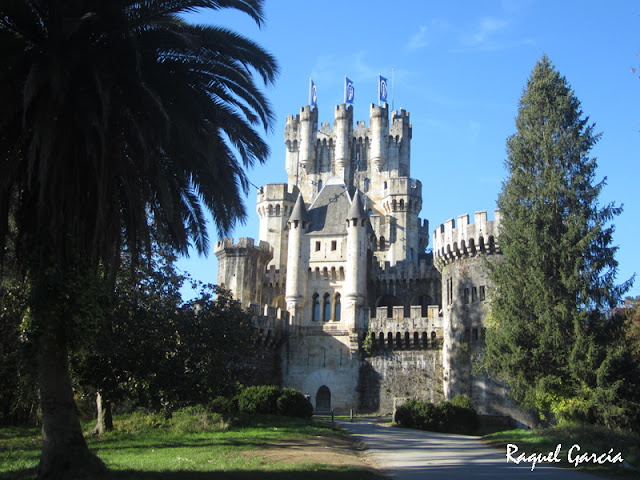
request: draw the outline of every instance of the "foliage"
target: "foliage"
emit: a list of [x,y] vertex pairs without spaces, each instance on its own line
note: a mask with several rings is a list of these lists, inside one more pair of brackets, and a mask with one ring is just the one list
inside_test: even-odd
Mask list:
[[292,388],[284,388],[281,394],[277,400],[277,411],[279,415],[292,417],[305,418],[311,418],[313,414],[313,407],[310,401],[306,396]]
[[466,397],[466,401],[456,395],[456,403],[444,401],[437,406],[429,402],[411,399],[406,402],[396,409],[394,421],[402,426],[440,432],[461,433],[471,434],[478,426],[478,421],[477,414]]
[[[612,204],[601,207],[597,199],[606,181],[595,182],[596,160],[587,156],[600,137],[584,116],[578,100],[565,79],[555,69],[547,57],[543,56],[533,70],[520,101],[515,133],[507,141],[508,159],[505,163],[509,174],[498,200],[501,216],[500,245],[503,261],[493,264],[491,276],[496,288],[492,303],[492,324],[487,332],[484,360],[489,368],[507,381],[512,398],[525,408],[537,410],[542,420],[549,421],[554,416],[567,420],[582,417],[586,420],[616,425],[626,424],[625,416],[613,411],[618,397],[623,396],[625,372],[620,370],[626,356],[624,345],[616,340],[617,325],[603,313],[617,306],[622,294],[631,286],[631,280],[619,285],[614,284],[617,265],[614,255],[617,248],[611,246],[614,227],[610,223],[622,210]],[[603,400],[610,411],[594,407]]]
[[269,386],[264,385],[262,386],[249,386],[242,389],[237,395],[239,411],[245,413],[272,414],[277,414],[278,410],[278,399],[281,395],[281,391],[279,387],[273,385]]
[[185,407],[174,412],[170,421],[170,429],[177,434],[183,434],[212,431],[217,433],[229,430],[229,423],[218,413],[210,412],[201,405],[195,406]]
[[239,409],[238,404],[238,400],[236,396],[226,397],[228,396],[215,396],[209,403],[209,407],[213,412],[220,413],[228,413],[237,412]]

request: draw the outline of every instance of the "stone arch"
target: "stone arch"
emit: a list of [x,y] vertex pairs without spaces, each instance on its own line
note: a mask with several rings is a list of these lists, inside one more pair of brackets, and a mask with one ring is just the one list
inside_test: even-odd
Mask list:
[[341,319],[341,295],[337,292],[334,297],[333,316],[333,321],[340,321]]
[[316,322],[320,320],[320,306],[319,295],[318,293],[314,293],[312,297],[312,322]]
[[331,320],[331,302],[329,293],[325,293],[323,296],[322,307],[322,316],[323,322],[327,322]]
[[326,385],[322,385],[316,392],[316,411],[320,413],[323,412],[331,412],[331,391]]

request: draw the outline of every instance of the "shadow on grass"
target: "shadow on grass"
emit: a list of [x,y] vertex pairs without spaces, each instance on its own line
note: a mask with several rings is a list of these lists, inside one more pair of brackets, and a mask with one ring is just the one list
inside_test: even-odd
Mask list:
[[382,480],[386,478],[369,471],[360,469],[342,470],[320,468],[312,471],[307,470],[291,471],[275,470],[271,471],[255,470],[248,470],[232,472],[222,472],[218,471],[204,472],[177,471],[173,472],[152,472],[128,471],[112,472],[103,480],[216,480],[220,479],[235,480],[278,480],[282,479],[287,480],[301,479],[308,480],[324,480],[328,478],[335,480]]

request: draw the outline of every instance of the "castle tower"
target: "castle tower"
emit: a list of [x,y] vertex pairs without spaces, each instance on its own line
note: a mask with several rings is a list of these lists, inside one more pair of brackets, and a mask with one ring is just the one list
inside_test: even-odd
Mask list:
[[[485,323],[489,310],[489,291],[491,287],[486,262],[497,261],[500,252],[498,242],[500,219],[500,210],[495,210],[495,221],[487,221],[487,211],[475,212],[475,223],[470,224],[468,215],[459,215],[457,227],[453,218],[436,229],[433,235],[434,264],[442,275],[443,333],[444,337],[443,358],[445,398],[449,399],[460,393],[467,394],[474,405],[481,406],[481,410],[487,405],[496,404],[486,397],[489,391],[496,391],[488,386],[488,380],[480,377],[472,377],[471,370],[474,356],[480,352],[483,345]],[[496,413],[494,412],[480,411],[479,413]]]
[[282,270],[286,268],[288,249],[288,234],[287,223],[292,212],[299,191],[294,185],[280,184],[268,184],[259,188],[257,200],[257,210],[260,220],[259,239],[268,243],[273,249],[273,257],[268,266],[273,266],[277,269]]
[[306,208],[301,194],[300,194],[293,209],[291,216],[288,221],[289,235],[287,265],[286,299],[287,309],[292,317],[292,323],[299,326],[303,323],[303,313],[306,302],[307,278],[307,274],[309,259],[309,245],[305,240],[304,236],[309,225],[309,220]]
[[377,172],[381,172],[386,164],[387,159],[389,136],[389,130],[388,109],[386,103],[382,107],[371,104],[370,109],[370,131],[371,135],[370,152],[370,158]]
[[392,124],[389,130],[390,141],[389,144],[389,165],[388,169],[392,177],[404,177],[410,175],[410,146],[412,135],[412,130],[409,113],[402,109],[392,112]]
[[346,219],[347,225],[347,253],[344,291],[346,303],[345,318],[349,329],[359,328],[358,320],[361,307],[365,304],[367,293],[367,230],[368,220],[363,208],[360,193],[356,190]]
[[226,238],[216,243],[214,251],[219,263],[217,283],[232,291],[234,298],[240,302],[244,308],[248,308],[250,303],[262,303],[262,291],[263,287],[262,278],[268,263],[273,255],[272,249],[266,242],[260,241],[258,246],[254,246],[254,240],[250,238],[239,238],[237,245],[233,243],[233,239]]
[[353,135],[353,107],[350,105],[342,104],[335,107],[335,119],[333,132],[335,144],[334,175],[346,182],[349,173],[348,169],[351,161],[351,146]]

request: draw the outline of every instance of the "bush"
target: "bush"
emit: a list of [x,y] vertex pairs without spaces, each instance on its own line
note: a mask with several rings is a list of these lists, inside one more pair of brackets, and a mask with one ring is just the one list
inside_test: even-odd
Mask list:
[[240,412],[247,413],[272,414],[277,414],[277,401],[281,394],[280,388],[276,386],[252,386],[242,389],[237,396],[238,408]]
[[437,406],[429,402],[412,399],[406,402],[396,409],[394,421],[402,426],[440,432],[461,433],[471,433],[477,428],[478,422],[476,411],[471,406],[470,401],[458,398],[453,402],[442,402]]
[[179,434],[183,434],[210,431],[228,431],[229,425],[224,419],[221,414],[208,411],[205,407],[201,405],[190,407],[185,407],[174,412],[169,423],[171,430]]
[[302,393],[290,388],[285,388],[280,396],[277,400],[277,412],[279,415],[302,418],[311,418],[313,413],[313,407],[311,403]]
[[209,409],[214,412],[221,413],[230,413],[238,411],[238,401],[236,397],[229,397],[219,396],[212,399],[209,404]]

